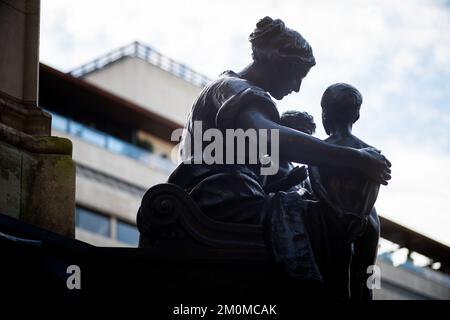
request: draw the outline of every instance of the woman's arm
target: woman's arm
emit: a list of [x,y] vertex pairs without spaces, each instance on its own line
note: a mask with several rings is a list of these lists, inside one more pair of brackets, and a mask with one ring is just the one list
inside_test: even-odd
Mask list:
[[[360,170],[370,178],[379,183],[385,185],[390,178],[390,162],[374,148],[356,149],[329,144],[321,140],[293,129],[279,125],[271,120],[256,107],[249,107],[239,115],[236,120],[236,127],[246,130],[250,128],[257,129],[279,129],[279,149],[280,158],[289,161],[314,165],[324,165],[340,167],[347,167]],[[268,141],[269,145],[272,142]]]

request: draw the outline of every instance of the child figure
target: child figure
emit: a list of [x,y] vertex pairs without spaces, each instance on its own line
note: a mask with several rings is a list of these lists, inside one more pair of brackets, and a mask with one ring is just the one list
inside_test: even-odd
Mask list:
[[[309,170],[313,189],[317,196],[337,212],[349,228],[350,241],[360,235],[365,228],[370,213],[377,198],[380,185],[370,180],[354,169],[339,169],[323,166],[319,167],[311,166]],[[358,90],[349,84],[337,83],[328,87],[324,93],[321,100],[323,125],[326,132],[329,136],[325,141],[329,143],[360,149],[370,147],[369,145],[352,134],[352,125],[359,119],[362,96]]]
[[[379,234],[379,220],[374,207],[380,185],[369,179],[360,172],[354,169],[338,168],[323,166],[308,166],[309,178],[314,195],[319,201],[319,207],[328,221],[325,226],[328,230],[333,230],[334,234],[328,233],[329,239],[335,239],[328,255],[321,263],[321,272],[328,277],[327,282],[336,288],[344,287],[347,275],[351,274],[350,289],[352,298],[371,299],[372,291],[367,288],[366,282],[368,276],[365,272],[366,268],[375,263]],[[352,125],[359,119],[362,96],[358,90],[349,84],[337,83],[328,87],[324,93],[321,100],[322,112],[322,121],[325,131],[329,136],[325,141],[329,143],[359,149],[369,147],[369,145],[352,134]],[[334,265],[334,261],[339,261],[343,256],[347,257],[348,264]],[[341,285],[336,278],[345,280]],[[315,243],[321,243],[321,239],[316,239]],[[345,239],[342,243],[336,239]]]
[[[294,166],[291,162],[280,160],[278,173],[271,176],[266,176],[263,186],[266,193],[281,191],[286,191],[295,187],[298,189],[306,183],[307,171],[304,166]],[[314,134],[316,126],[312,116],[305,112],[295,111],[285,111],[280,118],[280,124],[287,127],[297,130],[310,135]]]

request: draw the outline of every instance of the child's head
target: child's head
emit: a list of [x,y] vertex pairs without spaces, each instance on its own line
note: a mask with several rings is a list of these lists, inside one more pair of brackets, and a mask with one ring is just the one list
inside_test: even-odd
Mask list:
[[347,126],[352,124],[358,120],[360,107],[362,103],[362,94],[354,87],[345,83],[337,83],[328,87],[325,91],[321,99],[322,113],[322,120],[324,128],[327,134],[330,134],[331,130],[337,126]]
[[281,125],[303,132],[307,134],[311,135],[315,132],[316,124],[315,124],[312,116],[305,112],[293,111],[285,111],[281,116]]

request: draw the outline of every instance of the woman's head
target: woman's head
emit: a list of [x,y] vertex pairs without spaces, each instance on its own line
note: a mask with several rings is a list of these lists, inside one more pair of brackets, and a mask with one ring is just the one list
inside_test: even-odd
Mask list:
[[258,22],[254,31],[248,38],[252,45],[252,55],[254,60],[260,67],[265,69],[265,72],[272,80],[269,86],[268,90],[275,98],[279,99],[293,91],[298,92],[301,84],[301,80],[305,77],[311,67],[315,65],[315,59],[313,55],[311,46],[297,31],[287,28],[283,22],[278,19],[274,20],[269,17],[265,17]]

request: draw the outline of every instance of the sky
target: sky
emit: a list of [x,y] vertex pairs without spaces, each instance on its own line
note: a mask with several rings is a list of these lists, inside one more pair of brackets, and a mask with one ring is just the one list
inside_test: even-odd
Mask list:
[[323,92],[329,85],[338,82],[348,82],[360,90],[364,99],[359,120],[354,126],[353,132],[364,141],[380,149],[392,163],[392,179],[388,186],[382,186],[376,205],[379,214],[450,246],[450,13],[450,1],[436,0],[359,1],[355,0],[326,1],[316,0],[250,0],[228,1],[200,0],[183,1],[103,0],[41,0],[40,58],[43,62],[62,71],[69,71],[116,48],[136,40],[143,43],[213,79],[224,70],[239,71],[252,61],[248,37],[258,20],[266,15],[282,19],[288,27],[299,31],[311,44],[317,63],[304,80],[300,91],[277,102],[280,112],[294,108],[314,115],[318,128],[316,135],[320,138],[326,137],[320,121],[320,99]]

